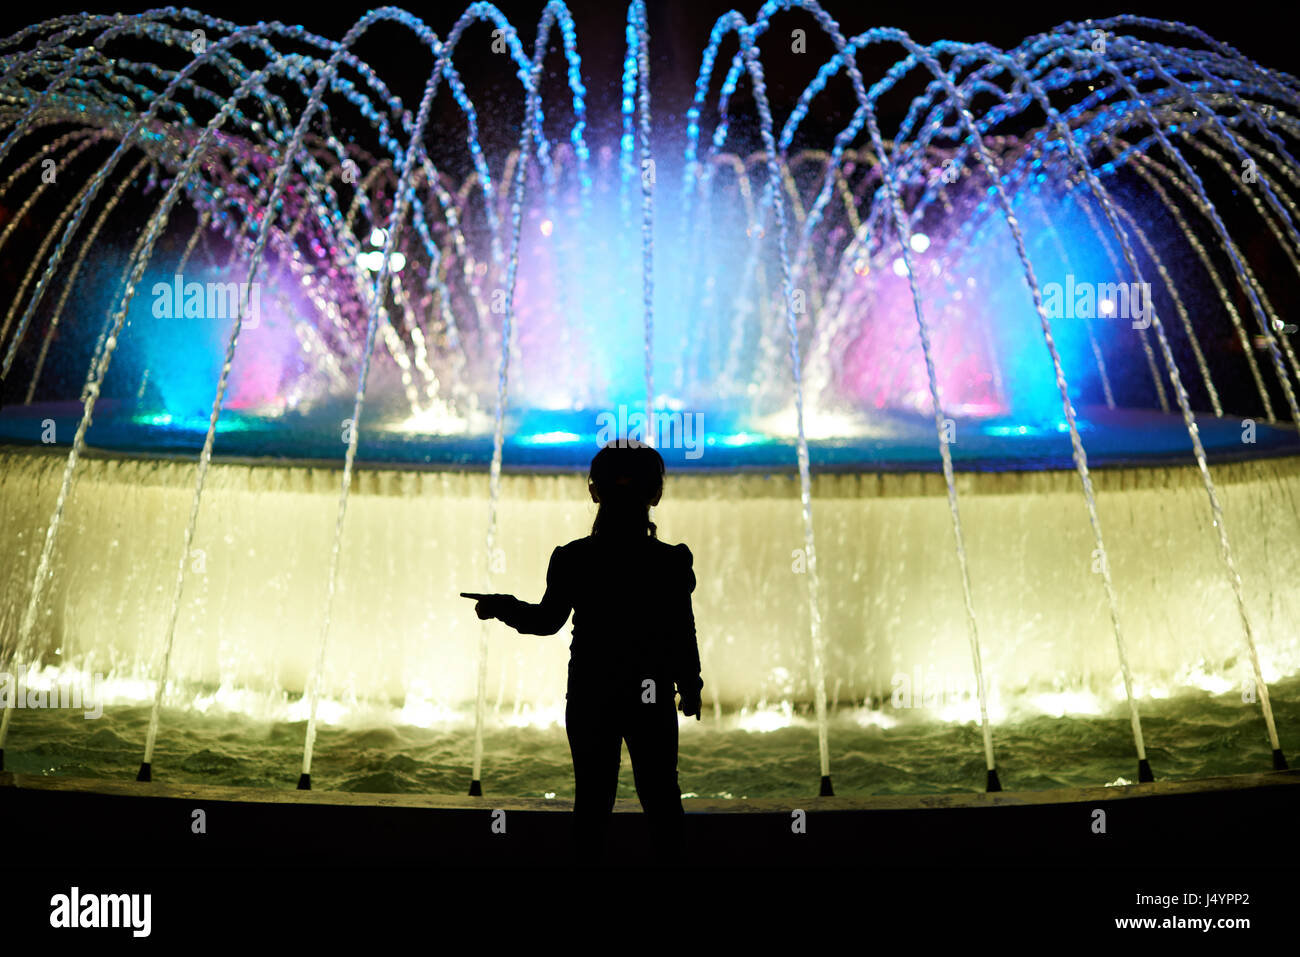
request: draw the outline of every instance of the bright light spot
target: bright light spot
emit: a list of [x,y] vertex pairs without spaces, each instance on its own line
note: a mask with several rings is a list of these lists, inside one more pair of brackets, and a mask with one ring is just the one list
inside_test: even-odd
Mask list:
[[[978,697],[973,696],[949,704],[941,708],[938,713],[939,719],[945,722],[966,724],[973,723],[982,724]],[[990,722],[996,723],[1002,721],[1005,717],[1005,711],[996,700],[990,699],[988,703],[988,714]]]
[[444,435],[463,434],[470,431],[485,431],[490,427],[491,421],[486,415],[478,415],[475,420],[451,413],[444,404],[439,403],[414,414],[402,421],[394,423],[381,423],[371,427],[391,432],[425,435]]
[[893,271],[897,276],[902,277],[908,276],[908,269],[903,257],[899,257],[894,260],[892,265]]
[[464,716],[426,699],[408,693],[403,707],[396,718],[400,724],[415,727],[426,728],[460,722]]
[[97,673],[92,674],[81,669],[48,665],[43,667],[35,666],[20,675],[21,686],[15,693],[11,682],[5,697],[23,693],[23,689],[46,692],[60,698],[67,696],[73,707],[79,707],[88,712],[100,707],[117,704],[136,704],[151,700],[155,691],[154,682],[145,679],[109,676],[105,677]]
[[554,226],[553,222],[547,218],[540,223],[540,230],[543,236],[548,237],[552,235]]
[[1197,682],[1202,689],[1213,694],[1224,694],[1236,688],[1233,682],[1222,676],[1216,675],[1203,674],[1198,676]]
[[[322,697],[318,700],[317,717],[319,723],[329,725],[338,725],[349,709],[339,701]],[[294,721],[307,721],[310,717],[310,702],[308,697],[305,693],[302,698],[288,708],[289,720]]]
[[886,730],[894,728],[898,723],[896,719],[881,711],[874,711],[863,708],[858,710],[854,717],[855,723],[860,727],[876,727]]
[[939,717],[941,721],[957,723],[978,723],[982,721],[978,701],[974,700],[965,700],[944,706],[939,712]]
[[380,248],[384,247],[388,238],[387,230],[377,227],[372,230],[369,239],[370,245],[376,247]]
[[965,417],[977,417],[986,418],[1007,413],[1005,407],[993,401],[971,401],[955,403],[951,408],[952,413]]
[[576,433],[561,431],[544,432],[520,437],[518,441],[522,444],[529,445],[555,445],[571,443],[580,441],[582,437]]
[[[358,264],[368,272],[375,273],[381,270],[384,260],[382,251],[374,250],[360,253],[357,258]],[[389,258],[390,271],[394,273],[401,272],[407,262],[403,253],[395,252]]]
[[556,798],[556,792],[544,792],[544,798],[549,800]]
[[1101,299],[1098,304],[1098,310],[1101,315],[1105,316],[1109,316],[1113,314],[1115,309],[1115,304],[1113,301],[1106,299]]
[[791,722],[790,717],[784,713],[773,711],[761,711],[742,715],[738,720],[737,725],[740,730],[761,733],[771,732],[790,726]]
[[200,713],[241,713],[250,715],[261,714],[266,711],[267,697],[264,693],[255,692],[245,689],[236,689],[224,684],[211,693],[202,694],[195,698],[193,708]]
[[868,259],[863,255],[855,261],[853,268],[855,273],[860,277],[868,275],[870,271],[870,267]]
[[[890,434],[887,426],[842,413],[831,413],[806,410],[803,422],[806,439],[815,440],[853,436],[858,437],[882,437]],[[791,407],[783,411],[763,418],[756,423],[763,433],[769,436],[795,437],[798,433],[798,423],[795,409]]]
[[910,246],[916,252],[923,253],[931,246],[931,241],[927,235],[918,232],[913,234],[910,239]]

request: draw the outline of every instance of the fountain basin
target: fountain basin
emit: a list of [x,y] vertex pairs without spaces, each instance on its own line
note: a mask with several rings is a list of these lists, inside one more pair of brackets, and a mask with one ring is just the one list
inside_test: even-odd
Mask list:
[[[481,547],[487,524],[488,475],[468,468],[420,468],[387,464],[357,470],[347,519],[324,689],[341,710],[383,701],[412,718],[464,711],[472,700],[479,623],[458,592],[486,586]],[[340,477],[338,464],[219,460],[210,473],[189,564],[172,665],[176,702],[220,694],[227,703],[246,691],[280,701],[299,696],[315,659]],[[971,669],[944,479],[936,472],[824,470],[814,475],[813,496],[832,699],[873,706],[892,698],[904,674],[916,688],[939,681],[954,715],[970,705]],[[1118,664],[1091,532],[1073,470],[960,471],[956,479],[995,719],[1028,694],[1082,692],[1110,702],[1118,689]],[[693,597],[709,701],[725,708],[760,709],[810,701],[806,559],[798,507],[798,478],[787,469],[700,470],[673,470],[657,519],[663,539],[691,544],[699,584]],[[54,573],[26,660],[147,684],[164,628],[197,466],[187,458],[89,451],[80,465],[53,562]],[[1149,439],[1151,465],[1098,468],[1092,476],[1138,693],[1162,696],[1181,686],[1222,693],[1248,678],[1241,635],[1198,470],[1186,464],[1161,464]],[[1278,455],[1213,464],[1268,681],[1300,670],[1300,598],[1290,580],[1300,542],[1300,515],[1283,504],[1300,496],[1300,456]],[[548,471],[511,470],[502,478],[500,539],[492,587],[535,601],[540,595],[551,548],[587,532],[593,515],[582,474],[557,465]],[[16,628],[66,458],[57,448],[5,446],[0,452],[4,627]],[[562,637],[523,640],[502,628],[490,633],[489,699],[500,709],[554,715],[562,706],[568,642]]]

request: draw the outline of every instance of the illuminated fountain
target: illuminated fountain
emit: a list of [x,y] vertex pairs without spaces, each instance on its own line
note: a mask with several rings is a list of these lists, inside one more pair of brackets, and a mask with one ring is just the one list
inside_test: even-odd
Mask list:
[[[845,37],[816,3],[767,3],[750,23],[731,13],[707,37],[681,152],[657,150],[644,5],[629,6],[620,142],[591,149],[577,33],[562,2],[545,6],[531,51],[491,4],[473,4],[445,35],[394,7],[370,12],[339,42],[273,22],[243,28],[188,10],[55,19],[0,42],[0,248],[17,261],[0,338],[4,378],[0,636],[8,668],[40,668],[38,683],[103,672],[120,706],[154,702],[141,747],[146,778],[170,712],[222,710],[307,722],[302,784],[308,784],[317,722],[473,723],[472,780],[480,780],[489,723],[550,725],[562,706],[565,643],[524,642],[478,625],[459,590],[540,591],[549,549],[589,526],[581,473],[600,440],[649,419],[671,469],[660,533],[697,553],[696,615],[714,719],[754,730],[811,722],[828,791],[835,714],[889,732],[901,687],[966,674],[971,688],[939,717],[974,724],[989,789],[997,789],[997,725],[1018,715],[1125,711],[1142,779],[1150,779],[1142,715],[1179,690],[1241,693],[1276,768],[1285,765],[1269,685],[1300,671],[1300,602],[1289,580],[1299,550],[1296,365],[1285,317],[1294,305],[1297,83],[1186,26],[1127,17],[1065,26],[1005,52],[979,43],[916,44],[896,29]],[[819,67],[786,117],[773,117],[763,76],[769,19],[795,7],[841,51]],[[405,104],[353,49],[376,29],[407,31],[429,58],[422,99]],[[486,120],[455,69],[470,43],[496,46],[521,86],[520,116]],[[802,147],[803,125],[837,84],[852,91],[857,111],[821,148]],[[885,75],[865,79],[856,57],[882,45],[900,58]],[[518,131],[515,149],[490,156],[479,136],[488,122]],[[882,103],[920,83],[901,119],[882,130]],[[543,64],[565,64],[565,97],[546,99]],[[462,125],[435,128],[434,105],[447,103]],[[450,163],[430,148],[463,137]]]

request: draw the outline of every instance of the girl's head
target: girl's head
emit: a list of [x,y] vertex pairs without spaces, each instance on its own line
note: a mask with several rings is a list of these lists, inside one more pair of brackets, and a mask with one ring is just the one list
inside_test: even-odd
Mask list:
[[608,443],[599,450],[592,461],[589,473],[589,491],[593,501],[599,506],[592,530],[593,535],[648,536],[657,538],[657,531],[648,510],[659,502],[663,489],[665,466],[663,458],[654,448],[635,439],[620,439]]

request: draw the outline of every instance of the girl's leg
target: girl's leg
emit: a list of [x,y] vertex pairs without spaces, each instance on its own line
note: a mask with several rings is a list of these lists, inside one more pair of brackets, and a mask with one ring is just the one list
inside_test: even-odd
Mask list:
[[684,815],[677,775],[678,726],[674,702],[670,697],[667,702],[631,705],[627,710],[626,738],[632,763],[637,792],[649,827],[657,863],[669,865],[682,863]]
[[612,714],[597,703],[576,701],[570,698],[566,706],[566,730],[571,749],[575,778],[575,794],[573,824],[574,844],[578,862],[584,864],[596,864],[603,860],[605,834],[616,796],[622,744],[621,732]]

